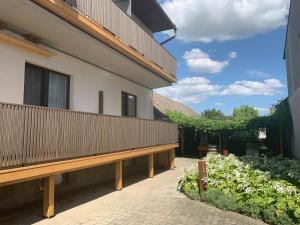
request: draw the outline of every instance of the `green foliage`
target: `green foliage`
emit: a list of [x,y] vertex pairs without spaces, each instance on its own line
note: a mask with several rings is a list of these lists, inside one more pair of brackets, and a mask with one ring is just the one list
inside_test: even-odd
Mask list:
[[212,188],[201,194],[201,199],[202,201],[210,203],[210,204],[218,206],[218,208],[225,209],[223,210],[237,211],[238,207],[238,204],[236,200],[232,195],[224,194],[221,190],[214,188]]
[[209,133],[214,133],[230,131],[235,130],[245,130],[247,125],[247,123],[249,120],[241,118],[231,118],[217,119],[219,120],[213,119],[209,119],[204,117],[202,118],[197,118],[186,116],[183,114],[178,112],[172,111],[167,113],[167,115],[170,119],[172,121],[181,127],[193,128],[197,131],[201,131]]
[[289,103],[287,98],[283,100],[278,102],[277,104],[273,105],[272,110],[271,116],[273,120],[274,122],[275,120],[279,127],[292,129],[292,119],[289,104]]
[[206,118],[209,119],[213,119],[217,120],[224,119],[225,117],[224,113],[222,111],[214,109],[208,109],[204,111],[201,115]]
[[192,128],[197,132],[201,131],[202,132],[211,134],[215,134],[219,133],[229,135],[238,135],[237,137],[240,138],[239,135],[237,134],[243,134],[242,137],[246,136],[253,136],[253,133],[257,132],[259,128],[279,127],[291,130],[292,126],[292,119],[287,98],[274,105],[272,109],[272,113],[268,116],[258,116],[257,110],[248,106],[242,106],[234,110],[233,116],[229,117],[223,117],[220,119],[202,117],[198,118],[190,117],[184,115],[178,112],[172,111],[167,112],[168,118],[179,126],[185,128]]
[[[206,158],[207,175],[206,179],[207,185],[207,191],[201,195],[201,199],[220,208],[239,212],[252,217],[262,219],[271,224],[277,225],[282,224],[292,225],[300,223],[300,191],[299,187],[300,179],[300,161],[276,157],[269,159],[261,157],[237,157],[233,155],[226,157],[220,155],[210,154]],[[179,182],[178,189],[184,193],[194,193],[198,191],[197,180],[198,182],[197,168],[193,167],[192,169],[186,172],[184,176]],[[193,183],[187,186],[186,182]]]
[[238,118],[247,119],[251,119],[255,118],[259,116],[259,114],[258,110],[257,110],[252,107],[245,105],[243,105],[238,108],[234,108],[233,113],[233,117]]
[[265,209],[262,212],[262,216],[267,223],[277,225],[296,225],[290,217],[286,214],[284,214],[279,217],[278,217],[276,212],[278,212],[274,206],[272,206]]

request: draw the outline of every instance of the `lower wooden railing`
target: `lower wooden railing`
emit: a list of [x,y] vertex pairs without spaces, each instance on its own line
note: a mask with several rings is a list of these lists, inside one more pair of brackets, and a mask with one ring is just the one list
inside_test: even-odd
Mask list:
[[176,125],[171,123],[166,122],[122,117],[102,115],[96,114],[31,106],[0,103],[0,169],[6,169],[9,167],[18,167],[47,162],[104,154],[126,150],[177,143],[178,134]]

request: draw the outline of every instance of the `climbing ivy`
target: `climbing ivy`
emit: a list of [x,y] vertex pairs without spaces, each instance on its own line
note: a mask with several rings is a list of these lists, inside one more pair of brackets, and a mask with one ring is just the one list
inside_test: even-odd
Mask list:
[[198,118],[186,116],[183,114],[178,112],[172,111],[166,112],[169,119],[175,123],[180,127],[185,128],[192,128],[196,131],[200,131],[212,134],[228,132],[237,131],[254,131],[260,128],[277,127],[288,128],[292,129],[292,119],[291,114],[289,108],[288,99],[283,99],[285,100],[280,101],[272,107],[270,115],[266,116],[261,116],[253,118],[246,116],[237,116],[239,117],[231,116],[218,119],[212,119],[204,117],[199,116]]

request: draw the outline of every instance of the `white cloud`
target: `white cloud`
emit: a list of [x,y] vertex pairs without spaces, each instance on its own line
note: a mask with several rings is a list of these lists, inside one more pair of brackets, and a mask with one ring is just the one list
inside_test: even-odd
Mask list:
[[279,89],[285,86],[277,79],[267,79],[262,82],[254,81],[249,81],[245,80],[241,81],[237,81],[232,84],[228,86],[220,93],[221,95],[232,96],[247,96],[260,95],[269,96],[280,93]]
[[178,83],[170,87],[162,88],[157,90],[158,93],[165,96],[181,102],[188,103],[198,103],[204,101],[209,96],[217,95],[217,94],[221,87],[217,85],[212,85],[209,80],[203,77],[188,77],[178,81]]
[[195,104],[204,101],[209,97],[214,96],[256,96],[254,95],[269,96],[274,95],[280,93],[280,89],[285,86],[277,79],[267,79],[262,82],[252,81],[237,81],[232,84],[225,86],[223,86],[211,83],[209,80],[203,77],[187,77],[178,81],[178,83],[170,87],[168,87],[155,90],[160,94],[175,100],[185,103],[191,103]]
[[235,52],[231,52],[227,55],[229,59],[222,61],[217,61],[210,58],[210,55],[205,52],[204,52],[198,48],[194,48],[189,51],[186,51],[183,57],[183,59],[185,59],[186,64],[190,70],[192,70],[201,73],[207,73],[212,74],[222,72],[222,71],[225,67],[229,65],[231,59],[233,59],[237,57],[237,53]]
[[273,75],[257,70],[248,70],[250,71],[246,71],[246,73],[253,77],[262,78],[269,78]]
[[219,102],[212,103],[216,106],[224,106],[224,103],[220,102]]
[[286,18],[288,14],[289,0],[205,0],[166,0],[162,5],[172,20],[178,28],[178,38],[185,41],[199,41],[207,43],[213,41],[223,41],[241,39],[250,37],[256,34],[271,31],[286,24]]
[[255,107],[253,108],[256,109],[258,111],[259,111],[260,114],[264,115],[269,113],[270,111],[270,109],[269,108]]
[[233,51],[229,53],[228,56],[230,59],[234,59],[237,58],[237,52]]

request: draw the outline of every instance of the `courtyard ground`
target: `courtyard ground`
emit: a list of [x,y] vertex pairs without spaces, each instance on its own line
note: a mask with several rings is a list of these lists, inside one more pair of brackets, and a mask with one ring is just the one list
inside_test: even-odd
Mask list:
[[124,187],[122,191],[114,191],[112,182],[92,186],[80,190],[74,191],[62,196],[58,196],[56,200],[56,216],[50,219],[45,219],[41,217],[41,203],[28,205],[17,210],[5,217],[0,218],[0,224],[11,225],[27,225],[31,224],[46,225],[147,225],[232,225],[263,225],[264,223],[236,213],[223,211],[198,201],[189,200],[186,196],[180,193],[176,190],[178,178],[184,173],[184,168],[188,168],[196,162],[196,159],[176,158],[176,169],[172,171],[155,171],[157,172],[154,178],[146,178],[144,173],[133,175],[124,178]]

